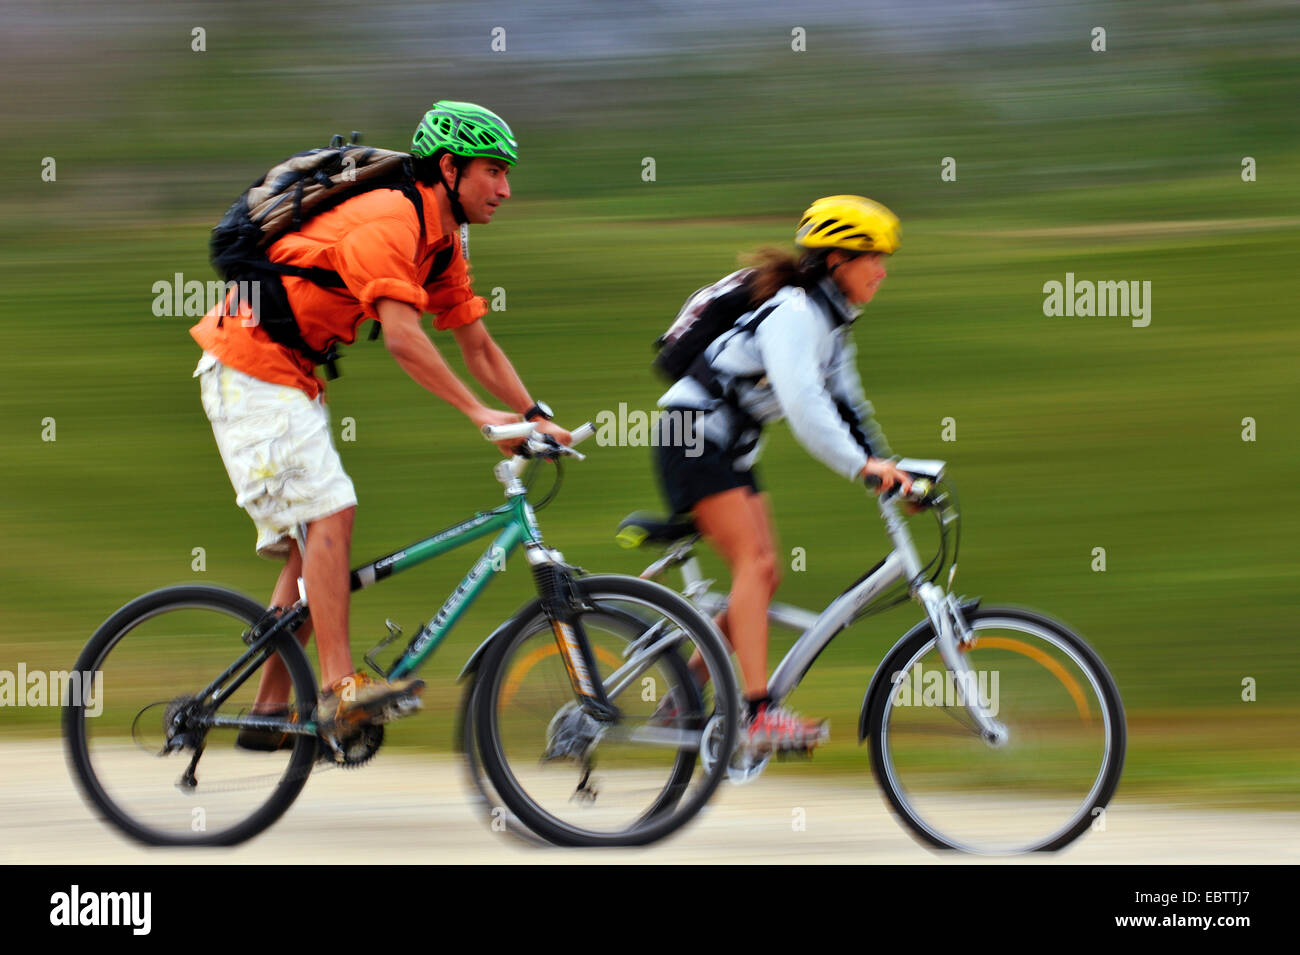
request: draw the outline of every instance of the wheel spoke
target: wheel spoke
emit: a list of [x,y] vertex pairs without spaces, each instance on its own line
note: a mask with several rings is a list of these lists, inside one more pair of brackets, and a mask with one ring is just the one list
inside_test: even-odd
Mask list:
[[[243,633],[265,612],[255,603],[233,592],[207,587],[178,587],[156,592],[131,603],[99,629],[78,661],[78,669],[99,674],[105,687],[100,714],[74,702],[64,710],[64,727],[77,781],[108,820],[136,839],[152,844],[230,844],[246,839],[274,821],[293,801],[314,765],[316,746],[315,736],[291,735],[287,750],[256,752],[235,746],[240,730],[253,724],[274,728],[284,718],[250,717],[258,681],[251,679]],[[314,707],[315,689],[310,669],[300,648],[287,636],[276,638],[276,659],[287,663],[292,691],[287,703],[293,712]],[[218,681],[224,691],[216,708],[197,702]]]
[[[1113,792],[1124,755],[1123,713],[1109,673],[1082,640],[1054,622],[1023,611],[984,610],[969,619],[978,639],[964,654],[974,680],[963,687],[946,669],[928,629],[893,651],[885,663],[891,683],[874,696],[870,710],[873,762],[885,792],[906,825],[928,843],[975,852],[1010,853],[1061,846],[1084,832]],[[972,691],[1007,732],[1007,740],[990,743],[978,730],[965,700]]]
[[522,822],[551,841],[579,845],[642,844],[670,832],[693,815],[720,781],[726,766],[703,769],[698,758],[704,724],[716,711],[713,692],[700,693],[686,664],[687,654],[701,647],[729,705],[723,727],[734,742],[736,693],[728,659],[715,630],[686,601],[657,585],[631,578],[582,578],[588,609],[581,618],[602,682],[619,712],[612,722],[600,722],[576,699],[548,621],[540,612],[520,615],[517,625],[499,639],[485,659],[474,688],[478,751],[490,785]]

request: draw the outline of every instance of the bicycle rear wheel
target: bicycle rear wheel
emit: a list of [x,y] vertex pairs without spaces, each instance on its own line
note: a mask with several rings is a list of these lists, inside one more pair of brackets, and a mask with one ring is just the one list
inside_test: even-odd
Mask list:
[[[93,691],[70,695],[63,712],[65,743],[72,773],[82,792],[109,822],[138,841],[154,845],[231,845],[244,841],[272,824],[296,798],[312,769],[318,747],[315,734],[294,735],[292,748],[264,753],[236,748],[237,726],[221,724],[245,716],[251,709],[261,669],[252,659],[222,683],[228,689],[243,675],[247,677],[220,705],[188,724],[189,745],[167,752],[168,725],[177,712],[198,702],[200,693],[249,650],[241,638],[267,609],[239,593],[208,586],[177,586],[149,593],[124,606],[97,630],[76,662],[76,671]],[[286,666],[291,682],[290,712],[310,716],[316,704],[315,682],[303,649],[286,632],[276,639],[273,651]]]
[[[1102,661],[1081,638],[1056,621],[1024,610],[987,608],[967,616],[977,641],[964,654],[974,678],[967,688],[954,679],[940,657],[932,628],[925,622],[903,638],[884,659],[866,703],[864,729],[869,739],[873,771],[890,805],[914,835],[927,846],[994,855],[1061,849],[1096,824],[1119,783],[1126,745],[1126,724],[1118,692]],[[974,693],[1008,732],[1004,743],[990,743],[983,738],[962,702]]]
[[[620,715],[603,724],[587,714],[575,696],[549,621],[536,601],[524,609],[490,647],[480,669],[474,702],[479,754],[493,788],[513,813],[535,832],[555,844],[574,846],[642,845],[674,832],[700,810],[725,775],[727,759],[700,760],[701,746],[729,754],[735,745],[739,699],[727,651],[713,625],[680,596],[656,584],[635,578],[602,575],[574,580],[587,607],[579,616],[591,644],[598,674]],[[686,663],[698,649],[709,671],[710,683],[698,689]]]

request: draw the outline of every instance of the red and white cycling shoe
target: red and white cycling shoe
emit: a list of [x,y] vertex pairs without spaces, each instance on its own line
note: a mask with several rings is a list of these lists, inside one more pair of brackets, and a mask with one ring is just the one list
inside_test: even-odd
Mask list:
[[742,729],[742,737],[751,751],[759,752],[774,751],[807,751],[829,739],[829,723],[825,720],[808,720],[776,704],[765,704],[760,706],[752,721]]

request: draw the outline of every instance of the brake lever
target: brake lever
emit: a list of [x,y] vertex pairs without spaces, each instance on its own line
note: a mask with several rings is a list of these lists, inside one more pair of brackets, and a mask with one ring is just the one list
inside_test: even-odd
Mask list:
[[530,447],[530,451],[535,455],[556,454],[573,456],[579,460],[585,460],[585,455],[561,443],[549,434],[537,433],[531,440],[537,442],[541,447]]

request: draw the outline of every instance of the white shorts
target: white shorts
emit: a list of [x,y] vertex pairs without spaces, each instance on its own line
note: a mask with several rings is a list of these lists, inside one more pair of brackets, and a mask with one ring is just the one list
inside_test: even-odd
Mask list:
[[236,504],[246,510],[257,528],[256,553],[268,559],[288,557],[291,538],[305,546],[305,525],[357,504],[355,491],[331,439],[328,410],[322,398],[310,399],[302,390],[257,379],[222,364],[215,356],[205,351],[193,375],[200,379],[202,406],[211,423],[218,447],[236,494]]

